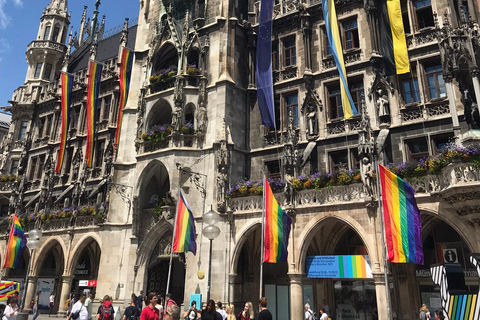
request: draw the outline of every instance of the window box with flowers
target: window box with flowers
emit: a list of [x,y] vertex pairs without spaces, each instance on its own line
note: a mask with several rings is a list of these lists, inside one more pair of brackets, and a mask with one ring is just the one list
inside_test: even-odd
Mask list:
[[150,84],[152,84],[160,82],[165,82],[169,79],[173,78],[177,73],[177,70],[176,70],[172,68],[170,68],[162,70],[155,74],[150,76],[149,80]]
[[194,125],[190,122],[186,122],[188,123],[185,123],[181,126],[180,131],[183,134],[189,135],[194,134]]
[[153,148],[153,149],[164,148],[168,146],[168,140],[172,131],[172,127],[169,125],[155,125],[150,128],[152,129],[142,133],[141,138],[145,143],[145,144],[149,150]]
[[156,218],[159,218],[163,213],[164,212],[168,212],[172,211],[170,209],[175,206],[175,201],[169,194],[163,198],[159,199],[161,198],[156,194],[153,194],[150,198],[148,202],[149,205],[154,208],[154,213]]

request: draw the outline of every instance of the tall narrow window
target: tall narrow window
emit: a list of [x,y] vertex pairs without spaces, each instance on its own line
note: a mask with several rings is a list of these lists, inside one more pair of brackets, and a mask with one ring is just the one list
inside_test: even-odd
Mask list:
[[340,88],[337,86],[328,89],[328,95],[330,111],[330,119],[334,119],[343,117],[343,113],[341,97]]
[[102,167],[104,151],[105,147],[105,140],[100,140],[98,141],[97,142],[97,146],[95,154],[95,167]]
[[326,29],[323,29],[323,33],[324,37],[323,36],[324,42],[324,52],[325,56],[333,55],[332,54],[332,48],[331,48],[329,43],[327,34],[325,30]]
[[343,150],[341,151],[337,151],[329,153],[330,163],[331,168],[334,171],[341,169],[348,169],[349,165],[348,156],[348,150]]
[[406,141],[407,153],[408,160],[412,161],[415,160],[419,160],[421,159],[429,156],[429,151],[426,137],[422,137],[422,138],[413,139]]
[[357,21],[355,18],[354,20],[350,20],[342,23],[344,34],[344,45],[346,50],[357,48],[359,48],[359,37]]
[[441,65],[430,66],[425,68],[429,97],[431,99],[441,98],[446,97],[446,93],[445,84],[443,78],[443,70]]
[[411,32],[409,19],[408,10],[408,4],[406,0],[402,0],[401,3],[402,20],[403,22],[405,34],[410,34]]
[[111,105],[112,98],[111,95],[107,95],[109,96],[104,97],[103,102],[103,120],[108,120],[109,118],[110,113]]
[[298,105],[298,97],[295,93],[295,95],[290,95],[285,98],[286,106],[286,111],[285,120],[286,126],[287,128],[288,124],[290,113],[293,118],[293,124],[294,128],[299,126]]
[[279,70],[279,57],[278,46],[278,42],[273,42],[272,47],[272,69],[275,70]]
[[55,27],[54,30],[53,34],[52,41],[57,42],[59,35],[60,29],[59,27]]
[[43,170],[45,162],[45,154],[44,154],[39,157],[38,167],[36,177],[37,181],[38,180],[42,178]]
[[38,138],[43,138],[44,134],[45,127],[46,117],[44,117],[39,119],[38,134],[37,133]]
[[10,169],[10,173],[11,175],[15,175],[19,172],[18,171],[19,160],[12,160]]
[[45,66],[43,75],[43,79],[47,80],[51,80],[50,79],[52,68],[52,64],[47,63]]
[[364,94],[364,88],[363,81],[359,81],[353,82],[354,81],[350,82],[350,91],[353,101],[358,112],[360,115],[361,107],[361,98]]
[[295,37],[290,37],[284,40],[283,39],[284,53],[284,65],[285,67],[292,66],[296,65],[296,44]]
[[280,166],[280,161],[269,161],[271,162],[266,162],[266,168],[268,173],[268,177],[271,178],[277,178],[281,177]]
[[18,137],[18,140],[23,140],[25,139],[28,123],[28,121],[22,121],[21,124]]
[[50,115],[46,117],[45,130],[44,136],[50,136],[51,132],[52,125],[53,119],[53,115]]
[[42,63],[37,63],[36,67],[35,72],[34,78],[40,78],[42,66]]
[[36,169],[37,171],[37,163],[38,157],[37,159],[36,157],[31,159],[31,163],[29,175],[29,179],[30,181],[34,180]]
[[49,40],[50,33],[51,29],[51,26],[46,26],[45,30],[44,37],[43,39],[45,40]]
[[434,25],[434,21],[433,14],[431,6],[431,1],[429,0],[416,0],[412,2],[414,5],[417,22],[418,29],[420,30],[427,27],[433,27]]
[[418,102],[420,102],[420,95],[418,83],[418,79],[415,77],[409,77],[409,78],[401,80],[401,91],[403,100],[406,105]]

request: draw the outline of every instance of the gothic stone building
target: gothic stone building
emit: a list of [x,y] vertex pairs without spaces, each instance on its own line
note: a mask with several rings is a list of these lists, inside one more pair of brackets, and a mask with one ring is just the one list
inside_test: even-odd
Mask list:
[[[15,91],[11,104],[13,120],[8,139],[3,143],[5,176],[20,173],[2,189],[2,205],[23,214],[27,231],[34,226],[43,229],[42,245],[31,258],[26,252],[25,263],[33,259],[26,299],[32,297],[37,279],[54,278],[58,301],[61,305],[71,291],[84,289],[78,280],[97,280],[97,296],[112,295],[117,305],[128,302],[131,293],[152,289],[163,294],[166,288],[176,198],[181,188],[196,220],[197,256],[190,253],[174,255],[170,291],[177,302],[188,306],[192,292],[206,296],[209,253],[209,240],[202,236],[202,215],[211,209],[221,214],[220,235],[213,240],[211,298],[234,304],[238,313],[246,300],[256,304],[260,281],[262,199],[253,180],[283,178],[286,183],[277,181],[277,200],[293,219],[287,263],[264,264],[262,290],[276,319],[302,319],[305,302],[315,310],[327,303],[334,319],[387,319],[387,294],[377,193],[369,166],[378,163],[416,161],[442,153],[452,143],[469,147],[478,143],[478,111],[475,106],[480,93],[477,56],[479,2],[472,0],[401,0],[401,5],[411,69],[410,74],[388,77],[384,75],[379,41],[377,0],[335,0],[350,91],[360,115],[345,120],[342,113],[338,75],[326,37],[321,1],[276,1],[274,11],[272,51],[276,130],[262,126],[256,99],[255,64],[259,1],[141,1],[137,27],[125,27],[121,33],[110,38],[94,36],[102,30],[86,26],[64,46],[69,19],[65,2],[53,0],[42,16],[38,38],[27,49],[29,68],[25,85]],[[469,290],[478,290],[478,276],[469,262],[469,254],[480,251],[478,208],[480,172],[469,161],[447,164],[439,172],[410,178],[421,213],[425,265],[388,264],[388,289],[394,319],[412,319],[423,302],[432,310],[439,308],[439,291],[431,281],[430,266],[445,261],[445,250],[456,253],[454,260],[463,266]],[[102,78],[94,169],[85,169],[83,157],[86,70],[89,56],[109,65]],[[365,278],[310,278],[306,271],[307,257],[326,255],[368,255],[372,276]],[[58,73],[62,68],[76,74],[67,160],[60,175],[53,173],[58,147]],[[136,51],[128,104],[123,111],[122,133],[114,160],[111,152],[118,97],[118,49],[127,44]],[[325,187],[311,188],[304,177],[315,174],[348,179]],[[8,271],[7,278],[18,278],[25,274],[25,268]],[[349,171],[363,175],[363,179],[349,176]]]

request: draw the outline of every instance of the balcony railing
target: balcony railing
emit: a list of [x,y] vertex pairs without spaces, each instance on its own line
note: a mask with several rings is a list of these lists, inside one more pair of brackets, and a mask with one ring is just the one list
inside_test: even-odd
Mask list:
[[175,84],[175,76],[164,81],[160,81],[158,82],[152,83],[148,86],[149,88],[149,94],[152,94],[168,90],[169,89],[174,88]]
[[449,116],[450,114],[449,102],[445,97],[440,100],[429,102],[423,105],[416,104],[404,107],[400,110],[403,123],[404,122],[419,120],[429,120],[434,119],[440,117]]
[[146,140],[139,141],[139,154],[144,153],[151,152],[168,148],[199,148],[201,143],[200,135],[196,134],[179,134],[174,138],[171,133],[165,140],[161,140],[157,142],[150,141]]
[[42,220],[27,222],[24,228],[26,232],[34,228],[40,229],[45,232],[48,231],[53,231],[71,229],[75,228],[90,227],[96,226],[103,222],[103,218],[95,215],[89,215],[87,216],[82,216],[66,218],[58,219],[46,220]]
[[37,41],[32,41],[28,46],[28,50],[36,48],[43,49],[53,49],[59,52],[64,53],[66,50],[66,46],[61,43],[56,42],[48,40],[35,40]]

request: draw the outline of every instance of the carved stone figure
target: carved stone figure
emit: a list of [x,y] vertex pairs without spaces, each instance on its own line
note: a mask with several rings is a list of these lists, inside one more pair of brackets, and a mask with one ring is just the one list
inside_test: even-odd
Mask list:
[[382,88],[377,89],[377,94],[378,96],[376,102],[379,117],[381,118],[390,114],[388,96]]
[[180,101],[176,101],[175,104],[175,108],[172,114],[172,130],[176,132],[177,132],[180,130],[182,117],[183,112],[181,107],[181,103]]
[[206,132],[207,120],[207,111],[203,103],[201,103],[198,110],[196,115],[197,125],[197,132],[200,133],[204,133]]
[[464,106],[464,111],[465,119],[468,125],[469,129],[474,129],[476,125],[479,129],[480,127],[480,119],[478,106],[476,102],[474,102],[471,96],[468,88],[465,88],[462,93],[462,99],[461,99]]
[[225,199],[225,195],[227,182],[227,177],[226,173],[222,172],[218,172],[217,175],[217,201],[220,203],[224,203]]
[[307,112],[308,124],[308,131],[310,136],[314,136],[317,135],[317,119],[316,115],[317,113],[316,108],[314,104],[309,103],[307,106],[308,110],[307,108],[308,114]]
[[285,183],[284,192],[286,205],[291,205],[292,203],[293,193],[292,176],[286,174],[284,179]]
[[362,180],[366,192],[368,196],[373,196],[374,176],[372,165],[367,157],[362,158],[362,163],[361,174]]

